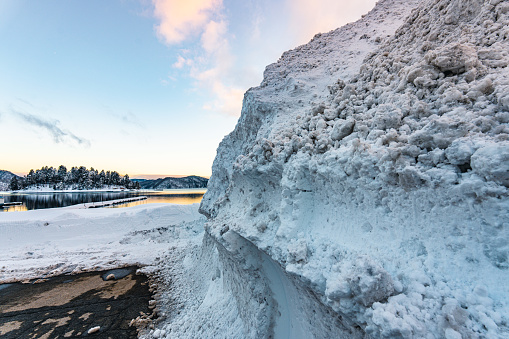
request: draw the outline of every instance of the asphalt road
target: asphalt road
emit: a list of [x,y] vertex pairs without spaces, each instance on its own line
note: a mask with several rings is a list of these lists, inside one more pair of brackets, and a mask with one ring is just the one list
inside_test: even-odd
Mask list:
[[43,282],[26,284],[18,283],[0,285],[0,338],[62,338],[87,337],[121,339],[128,338],[137,338],[137,332],[135,326],[129,326],[131,320],[143,314],[150,314],[149,302],[152,298],[149,288],[147,276],[135,275],[136,267],[100,272],[92,272],[71,276],[58,276]]

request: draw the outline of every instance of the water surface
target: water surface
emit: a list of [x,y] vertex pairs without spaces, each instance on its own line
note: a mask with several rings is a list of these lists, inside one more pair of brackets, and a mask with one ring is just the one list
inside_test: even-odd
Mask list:
[[134,191],[100,192],[96,191],[90,192],[48,192],[0,194],[4,198],[5,202],[22,202],[23,205],[0,208],[0,212],[9,212],[62,207],[86,203],[120,199],[141,196],[147,196],[146,200],[137,201],[113,206],[113,208],[126,207],[150,203],[161,203],[188,204],[199,203],[207,189],[174,189],[160,191],[146,190]]

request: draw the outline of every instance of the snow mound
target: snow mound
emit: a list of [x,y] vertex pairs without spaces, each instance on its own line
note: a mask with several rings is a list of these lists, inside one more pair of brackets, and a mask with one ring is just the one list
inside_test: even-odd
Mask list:
[[[274,300],[262,305],[266,328],[265,336],[293,333],[292,337],[325,337],[329,334],[394,338],[459,337],[481,337],[500,338],[508,336],[509,259],[509,0],[452,0],[414,1],[384,0],[358,22],[316,37],[309,43],[283,54],[277,63],[267,67],[262,85],[246,92],[241,116],[235,130],[221,142],[200,211],[208,217],[206,232],[246,273],[253,264]],[[300,309],[315,297],[315,306],[331,324],[328,333],[304,311],[292,318],[281,299],[281,291],[298,290],[301,298],[293,298],[293,308]],[[240,237],[260,258],[233,254]],[[237,305],[243,322],[246,306],[246,301]],[[277,306],[278,312],[267,311]]]

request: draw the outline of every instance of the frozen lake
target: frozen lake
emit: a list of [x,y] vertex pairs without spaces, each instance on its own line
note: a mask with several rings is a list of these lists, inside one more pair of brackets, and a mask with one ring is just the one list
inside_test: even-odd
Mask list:
[[28,193],[0,194],[4,198],[5,202],[22,202],[22,205],[0,208],[0,212],[8,212],[63,207],[85,203],[121,199],[139,196],[147,196],[146,200],[132,202],[125,204],[117,205],[111,208],[118,208],[151,203],[191,204],[200,202],[206,190],[207,189],[176,189],[172,190],[154,191],[149,190],[109,192],[46,192]]

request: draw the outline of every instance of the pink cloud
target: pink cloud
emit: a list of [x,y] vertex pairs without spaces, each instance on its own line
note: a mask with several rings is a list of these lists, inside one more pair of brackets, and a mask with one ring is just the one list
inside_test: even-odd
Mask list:
[[222,7],[222,0],[153,0],[154,10],[154,15],[161,22],[156,27],[157,34],[168,44],[180,43],[190,36],[199,32],[205,27],[210,20],[211,15],[216,11]]
[[185,66],[190,66],[193,64],[193,60],[191,59],[187,59],[179,55],[177,61],[172,65],[174,68],[181,69]]
[[227,23],[224,21],[210,21],[205,27],[203,33],[201,37],[201,41],[203,49],[208,53],[214,53],[224,48],[229,48],[226,46],[228,43],[226,38],[227,28]]
[[244,90],[230,83],[227,79],[232,71],[232,67],[235,59],[231,52],[228,36],[228,22],[221,18],[222,0],[189,0],[185,1],[171,0],[153,0],[154,8],[154,15],[160,23],[156,26],[157,35],[167,44],[175,44],[199,36],[201,48],[205,54],[199,53],[194,56],[184,57],[180,55],[172,66],[177,69],[189,67],[190,76],[197,80],[197,85],[201,88],[205,88],[213,94],[213,100],[205,104],[204,108],[230,115],[239,116],[241,108]]

